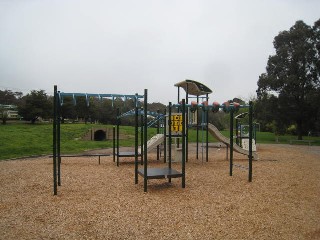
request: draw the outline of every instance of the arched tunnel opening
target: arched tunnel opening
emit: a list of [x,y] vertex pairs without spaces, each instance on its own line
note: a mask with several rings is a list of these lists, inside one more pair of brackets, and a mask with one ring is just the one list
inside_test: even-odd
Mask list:
[[106,140],[106,132],[102,130],[98,130],[94,132],[94,140],[97,141],[101,141]]

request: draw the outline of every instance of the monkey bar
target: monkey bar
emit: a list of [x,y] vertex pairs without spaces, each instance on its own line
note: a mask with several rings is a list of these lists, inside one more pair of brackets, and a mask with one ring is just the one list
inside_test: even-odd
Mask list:
[[[92,98],[96,98],[100,100],[107,99],[112,99],[112,104],[116,98],[122,98],[126,100],[129,99],[134,99],[136,108],[140,105],[139,99],[144,99],[144,95],[140,95],[136,94],[132,95],[114,94],[105,94],[83,93],[67,93],[61,92],[57,90],[57,86],[55,84],[54,89],[54,101],[53,108],[54,112],[53,125],[53,172],[54,188],[53,186],[54,195],[57,195],[58,186],[61,186],[61,159],[63,156],[60,151],[60,146],[61,142],[60,135],[61,111],[61,107],[64,102],[64,97],[71,97],[76,105],[76,97],[85,97],[87,105],[89,106],[90,100]],[[135,151],[136,159],[137,162],[138,150],[136,147]]]

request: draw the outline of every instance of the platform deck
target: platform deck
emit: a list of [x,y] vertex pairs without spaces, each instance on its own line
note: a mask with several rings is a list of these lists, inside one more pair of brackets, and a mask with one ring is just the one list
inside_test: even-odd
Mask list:
[[[178,178],[183,176],[184,175],[180,172],[174,169],[170,168],[148,168],[147,171],[147,179],[154,179],[171,178]],[[137,173],[143,177],[144,177],[144,169],[139,169]]]

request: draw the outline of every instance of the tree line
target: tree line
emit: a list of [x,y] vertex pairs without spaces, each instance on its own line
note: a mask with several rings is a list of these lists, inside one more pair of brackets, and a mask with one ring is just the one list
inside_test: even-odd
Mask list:
[[[117,114],[118,108],[121,114],[122,114],[134,109],[135,104],[132,99],[123,100],[122,98],[118,98],[113,101],[109,99],[99,100],[95,98],[90,98],[88,106],[86,97],[76,97],[76,105],[73,98],[68,97],[64,97],[63,103],[61,107],[61,111],[62,123],[81,121],[87,123],[117,124]],[[22,120],[33,122],[34,123],[38,120],[46,120],[50,121],[53,117],[53,96],[48,95],[44,90],[33,90],[24,96],[21,92],[13,92],[9,90],[1,91],[0,89],[0,104],[11,105],[15,105]],[[228,115],[223,112],[214,113],[209,111],[209,122],[215,125],[221,130],[227,128],[229,123]],[[157,112],[164,114],[166,110],[166,105],[159,103],[148,103],[148,111]],[[120,118],[121,124],[134,126],[134,116],[130,117]],[[200,123],[202,115],[200,111],[198,112]],[[5,123],[5,119],[3,117],[3,123]],[[3,112],[6,109],[2,109]]]
[[[275,54],[269,57],[266,68],[266,72],[261,74],[257,82],[257,97],[253,99],[254,105],[254,120],[259,123],[262,131],[269,131],[278,134],[290,133],[297,134],[299,140],[304,135],[320,132],[320,18],[313,26],[309,26],[302,21],[298,21],[288,30],[281,31],[274,39]],[[72,98],[65,98],[61,109],[62,121],[75,121],[80,119],[86,122],[98,122],[108,124],[115,124],[117,115],[116,110],[118,107],[122,113],[126,112],[134,108],[134,104],[133,100],[114,99],[116,101],[108,100],[100,101],[96,99],[90,99],[90,105],[88,106],[85,97],[79,97],[75,106]],[[38,118],[47,119],[53,118],[53,96],[48,96],[44,90],[34,90],[24,96],[21,92],[13,92],[9,90],[0,91],[0,104],[11,104],[17,106],[20,116],[24,119],[34,123]],[[227,128],[229,123],[228,116],[222,112],[214,114],[209,112],[209,121],[214,124],[220,129]],[[163,113],[166,106],[160,103],[150,103],[147,108],[151,111],[159,111]],[[129,125],[133,125],[133,118],[122,118],[123,124]],[[4,109],[1,109],[3,122],[5,118]]]
[[[67,122],[75,122],[80,121],[93,123],[98,122],[104,124],[115,124],[117,119],[117,109],[119,109],[120,113],[124,113],[134,108],[135,104],[132,99],[123,100],[122,98],[117,98],[113,100],[108,99],[100,100],[93,98],[89,98],[89,106],[85,97],[76,97],[76,105],[75,103],[73,97],[64,97],[64,100],[61,106],[61,111],[62,123]],[[38,120],[49,120],[53,118],[53,96],[48,95],[44,90],[33,90],[24,96],[22,92],[14,92],[10,90],[0,90],[0,104],[5,105],[11,105],[16,106],[16,110],[17,110],[21,119],[34,123]],[[150,103],[147,108],[151,111],[158,111],[158,109],[164,109],[165,105],[158,103]],[[133,118],[128,117],[121,120],[125,125],[133,125]],[[1,109],[3,122],[4,123],[6,109]]]

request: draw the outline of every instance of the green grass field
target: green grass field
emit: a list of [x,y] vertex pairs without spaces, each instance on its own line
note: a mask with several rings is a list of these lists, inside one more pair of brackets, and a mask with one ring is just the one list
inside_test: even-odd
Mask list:
[[[33,156],[41,155],[52,154],[52,124],[44,124],[11,123],[4,125],[0,125],[0,160]],[[92,128],[111,128],[114,127],[110,125],[84,124],[61,124],[61,152],[64,154],[69,153],[80,153],[87,150],[106,148],[112,148],[112,139],[104,141],[100,141],[82,140],[82,137]],[[290,139],[295,139],[295,136],[287,135],[276,137],[273,133],[261,132],[257,132],[257,143],[289,143]],[[130,146],[134,147],[134,127],[120,126],[120,133],[126,137],[120,141],[120,146]],[[189,130],[189,142],[196,142],[196,130]],[[320,145],[320,137],[303,137],[306,139],[314,141],[313,145]],[[156,129],[150,128],[148,131],[148,139],[156,133]],[[201,142],[205,137],[205,133],[199,132],[199,141]],[[212,142],[217,142],[216,141],[209,133],[209,141]],[[222,132],[225,136],[229,136],[229,131],[224,131]]]

